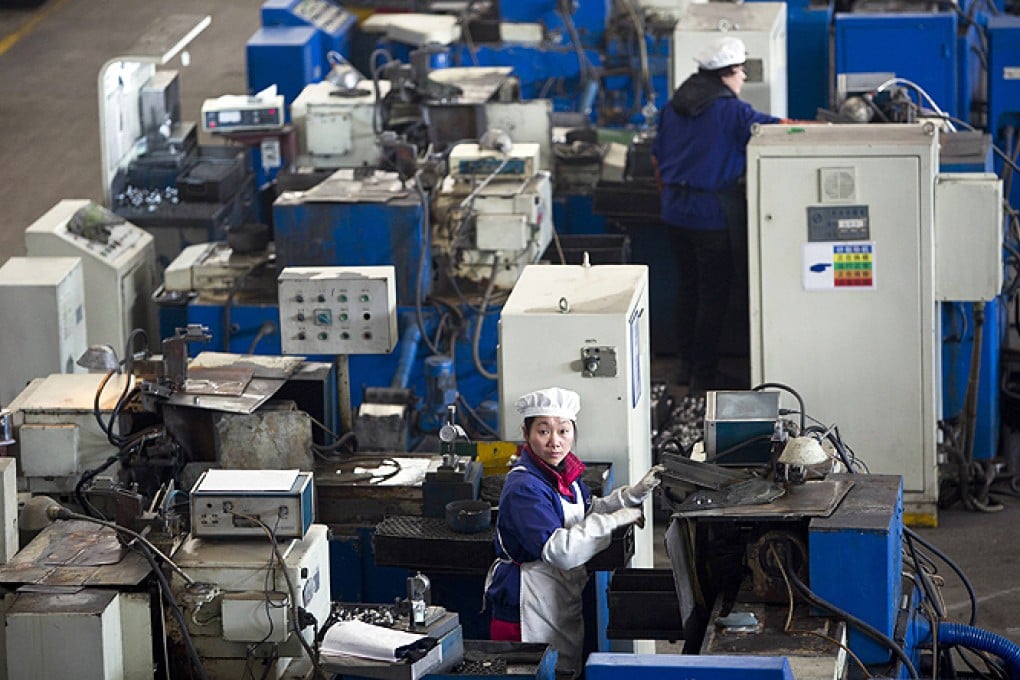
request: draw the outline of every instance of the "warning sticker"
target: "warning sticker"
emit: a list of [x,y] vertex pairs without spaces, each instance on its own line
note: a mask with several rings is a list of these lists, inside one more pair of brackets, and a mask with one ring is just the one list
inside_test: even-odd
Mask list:
[[803,251],[803,285],[805,290],[825,290],[872,289],[876,287],[875,242],[835,242],[805,243]]

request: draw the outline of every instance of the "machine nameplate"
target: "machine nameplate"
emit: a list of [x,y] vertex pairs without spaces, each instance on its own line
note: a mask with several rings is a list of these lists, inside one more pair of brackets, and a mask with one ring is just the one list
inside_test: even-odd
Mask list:
[[867,205],[842,205],[838,206],[807,206],[808,240],[813,242],[870,240],[869,209]]

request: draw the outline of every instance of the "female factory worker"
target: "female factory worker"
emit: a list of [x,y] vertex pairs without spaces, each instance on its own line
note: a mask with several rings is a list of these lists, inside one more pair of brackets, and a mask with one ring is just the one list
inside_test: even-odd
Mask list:
[[491,639],[551,644],[559,652],[559,668],[578,676],[582,667],[583,621],[581,595],[588,578],[585,563],[610,544],[613,529],[643,521],[642,504],[659,482],[660,466],[653,467],[638,483],[615,490],[607,497],[593,498],[590,489],[579,479],[586,466],[572,453],[576,432],[575,420],[580,407],[579,394],[558,387],[534,391],[518,399],[515,406],[524,419],[523,432],[525,443],[520,460],[509,472],[501,494],[495,540],[497,559],[490,569],[486,583],[486,597],[492,608]]
[[745,80],[746,49],[741,39],[724,36],[712,43],[695,58],[700,69],[683,82],[661,114],[652,152],[661,194],[661,219],[669,225],[670,239],[679,280],[677,304],[680,355],[691,375],[679,379],[680,383],[689,380],[693,392],[726,386],[717,383],[718,347],[730,295],[731,281],[744,282],[745,276],[734,277],[735,267],[746,267],[746,200],[742,181],[746,170],[746,147],[754,124],[780,123],[779,119],[758,111],[738,98]]

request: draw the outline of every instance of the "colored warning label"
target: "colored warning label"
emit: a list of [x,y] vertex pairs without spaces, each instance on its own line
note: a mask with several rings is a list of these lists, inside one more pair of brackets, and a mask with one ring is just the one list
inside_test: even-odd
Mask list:
[[873,245],[869,243],[865,244],[859,244],[833,245],[833,286],[838,287],[872,287],[874,283],[874,268]]

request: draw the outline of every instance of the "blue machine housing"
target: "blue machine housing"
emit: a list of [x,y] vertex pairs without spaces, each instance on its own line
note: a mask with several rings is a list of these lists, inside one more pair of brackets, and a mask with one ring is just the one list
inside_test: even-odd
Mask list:
[[[1020,17],[1003,15],[990,18],[987,24],[987,32],[989,49],[988,88],[988,132],[992,135],[994,143],[1006,154],[1012,154],[1020,141],[1020,79],[1016,75],[1016,69],[1020,61]],[[1014,207],[1020,206],[1020,183],[1015,177],[1006,200]],[[1003,171],[1003,164],[1000,158],[995,157],[996,169],[1001,175]]]
[[810,0],[795,0],[787,2],[787,81],[790,85],[788,89],[788,116],[794,119],[814,120],[818,107],[827,107],[829,103],[829,33],[833,20],[833,2],[822,5],[811,4]]
[[[557,9],[559,0],[503,0],[499,3],[500,11],[500,20],[504,22],[541,23],[546,27],[547,32],[560,34],[563,42],[569,42],[570,38],[568,29]],[[580,0],[573,3],[575,8],[571,18],[576,29],[582,45],[586,47],[597,47],[601,45],[610,12],[611,0]]]
[[[235,301],[228,307],[224,300],[197,297],[187,302],[185,322],[207,326],[213,338],[208,345],[189,344],[189,352],[192,357],[203,351],[221,351],[241,354],[280,355],[279,306],[275,300]],[[351,406],[355,409],[362,403],[365,387],[398,387],[413,388],[416,395],[423,397],[427,392],[425,360],[430,352],[417,329],[416,309],[412,306],[398,307],[398,333],[401,339],[391,354],[348,356],[348,365]],[[457,338],[452,376],[458,394],[473,407],[498,399],[497,383],[480,375],[473,363],[472,352],[473,330],[479,319],[472,310],[464,307],[459,311],[466,320],[464,328]],[[493,308],[485,320],[479,339],[479,358],[487,370],[495,370],[497,358],[498,308]],[[440,318],[435,309],[430,307],[422,310],[424,331],[434,335]],[[163,337],[173,334],[174,328],[184,326],[177,315],[165,318],[172,327],[160,327]],[[274,329],[252,346],[255,337],[266,322],[273,323]],[[310,356],[313,361],[332,361],[334,357]],[[438,421],[434,418],[423,423],[429,431]],[[229,322],[230,332],[225,332]]]
[[[855,485],[830,517],[812,519],[809,525],[808,550],[810,588],[821,598],[865,621],[891,638],[894,634],[902,591],[903,490],[901,477],[892,475],[858,475],[845,477],[855,480]],[[851,627],[849,635],[849,647],[866,664],[886,663],[890,657],[890,650]],[[842,565],[855,565],[850,577]]]
[[321,81],[327,72],[327,65],[320,31],[310,26],[271,26],[258,29],[248,41],[246,46],[247,82],[249,90],[254,93],[276,84],[278,93],[284,96],[287,113],[286,119],[290,121],[290,106],[307,84]]
[[349,56],[352,36],[357,26],[357,18],[338,3],[331,0],[266,0],[261,7],[262,26],[309,26],[315,28],[320,34],[323,63],[328,64],[326,55],[331,51],[336,51],[345,57]]
[[[1000,355],[1008,327],[1007,303],[1002,295],[986,304],[982,337],[977,406],[974,429],[973,458],[983,460],[994,458],[998,452],[1001,422],[1000,405],[1000,386],[1002,373]],[[959,417],[963,412],[970,373],[974,336],[974,303],[942,303],[942,332],[943,418]]]
[[[647,104],[647,93],[641,91],[640,72],[640,59],[637,45],[630,41],[613,37],[607,40],[604,58],[602,104],[598,121],[602,125],[654,125],[656,120],[646,120],[642,112],[643,106]],[[669,102],[673,93],[669,87],[669,72],[672,37],[672,32],[661,35],[645,35],[644,39],[647,51],[649,75],[655,96],[654,103],[656,110],[660,110]]]
[[623,677],[629,680],[673,680],[680,677],[686,680],[794,680],[794,674],[786,657],[762,656],[727,656],[656,654],[595,653],[590,655],[585,667],[585,677],[589,680],[618,680]]
[[[414,306],[416,300],[423,300],[431,292],[432,270],[427,210],[415,193],[411,192],[408,196],[383,202],[345,202],[277,201],[273,206],[274,232],[278,267],[299,266],[360,266],[395,265],[397,286],[396,297],[398,305]],[[419,268],[424,258],[424,270],[419,278]]]
[[837,13],[835,17],[835,74],[873,72],[893,72],[897,77],[909,79],[923,88],[943,111],[955,117],[960,115],[957,55],[957,16],[952,13]]
[[[581,87],[584,83],[577,51],[571,47],[555,46],[533,46],[517,44],[493,45],[478,45],[473,58],[466,45],[453,46],[454,61],[463,66],[475,65],[475,58],[478,66],[508,66],[514,68],[514,75],[520,80],[521,99],[551,99],[555,111],[584,111],[593,107],[595,92]],[[597,70],[602,66],[602,58],[599,52],[586,49],[584,53],[589,63]]]

